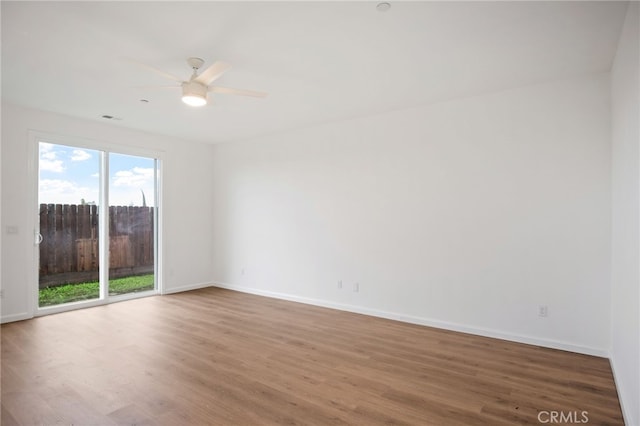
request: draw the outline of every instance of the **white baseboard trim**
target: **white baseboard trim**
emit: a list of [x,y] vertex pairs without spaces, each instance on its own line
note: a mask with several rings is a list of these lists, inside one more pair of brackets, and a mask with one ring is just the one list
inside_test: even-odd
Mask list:
[[547,339],[542,339],[529,336],[507,333],[495,330],[481,328],[443,321],[391,312],[383,311],[354,305],[344,304],[324,300],[310,298],[235,285],[226,283],[214,282],[211,286],[257,295],[302,303],[361,314],[394,320],[414,324],[443,329],[521,343],[583,354],[608,358],[610,354],[605,350],[588,347]]
[[629,425],[639,424],[637,423],[640,419],[634,419],[632,414],[629,407],[625,407],[625,401],[620,391],[620,385],[619,387],[620,380],[617,378],[620,377],[616,372],[616,366],[613,355],[609,359],[613,377],[614,378],[614,382],[618,391],[618,398],[623,416],[624,424]]
[[210,282],[205,282],[207,283],[199,283],[182,286],[170,288],[171,289],[164,289],[161,294],[165,295],[182,292],[199,289],[214,286],[212,285],[215,285]]
[[25,320],[33,318],[33,314],[26,312],[24,313],[15,314],[7,315],[3,315],[0,319],[0,323],[4,324],[5,323],[13,322],[18,321]]

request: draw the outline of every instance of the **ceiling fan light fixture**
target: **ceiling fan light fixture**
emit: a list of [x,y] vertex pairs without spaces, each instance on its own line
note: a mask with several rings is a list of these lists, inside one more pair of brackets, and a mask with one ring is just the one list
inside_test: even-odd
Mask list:
[[187,105],[195,107],[202,106],[206,105],[207,101],[204,97],[197,95],[183,95],[182,97],[182,101]]
[[386,12],[391,8],[391,4],[387,2],[381,2],[377,4],[376,9],[380,12]]
[[183,93],[182,97],[182,101],[186,104],[194,107],[203,106],[207,104],[207,90],[206,86],[194,81],[184,82],[182,85]]

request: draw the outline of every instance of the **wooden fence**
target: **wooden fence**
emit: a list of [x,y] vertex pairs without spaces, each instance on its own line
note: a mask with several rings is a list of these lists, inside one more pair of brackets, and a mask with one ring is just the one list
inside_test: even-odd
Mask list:
[[[43,239],[39,247],[40,255],[39,266],[40,288],[68,283],[84,282],[98,279],[99,257],[98,208],[94,205],[40,204],[40,233]],[[152,207],[109,206],[109,274],[111,278],[152,272],[154,263],[154,211]]]

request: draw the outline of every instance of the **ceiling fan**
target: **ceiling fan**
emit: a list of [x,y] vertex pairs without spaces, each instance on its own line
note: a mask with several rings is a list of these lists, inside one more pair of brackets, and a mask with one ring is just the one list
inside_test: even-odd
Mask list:
[[140,62],[134,61],[136,64],[176,82],[180,85],[166,86],[156,86],[154,87],[182,88],[182,100],[185,104],[196,107],[206,105],[208,101],[207,92],[226,94],[230,94],[263,98],[267,96],[267,93],[257,91],[241,89],[236,89],[218,86],[214,86],[211,84],[232,67],[227,62],[217,61],[201,72],[198,72],[204,63],[203,59],[195,57],[191,57],[187,59],[188,65],[192,68],[193,72],[191,76],[188,80],[184,80],[176,76]]

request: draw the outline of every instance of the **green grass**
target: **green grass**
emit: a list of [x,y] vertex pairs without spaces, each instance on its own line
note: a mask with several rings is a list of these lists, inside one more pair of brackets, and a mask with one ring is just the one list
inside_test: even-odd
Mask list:
[[[44,288],[39,291],[39,306],[41,307],[85,300],[95,299],[99,297],[99,282],[86,282],[88,283],[69,284],[53,287]],[[109,294],[114,295],[151,290],[154,288],[154,274],[133,276],[115,279],[109,281]]]

